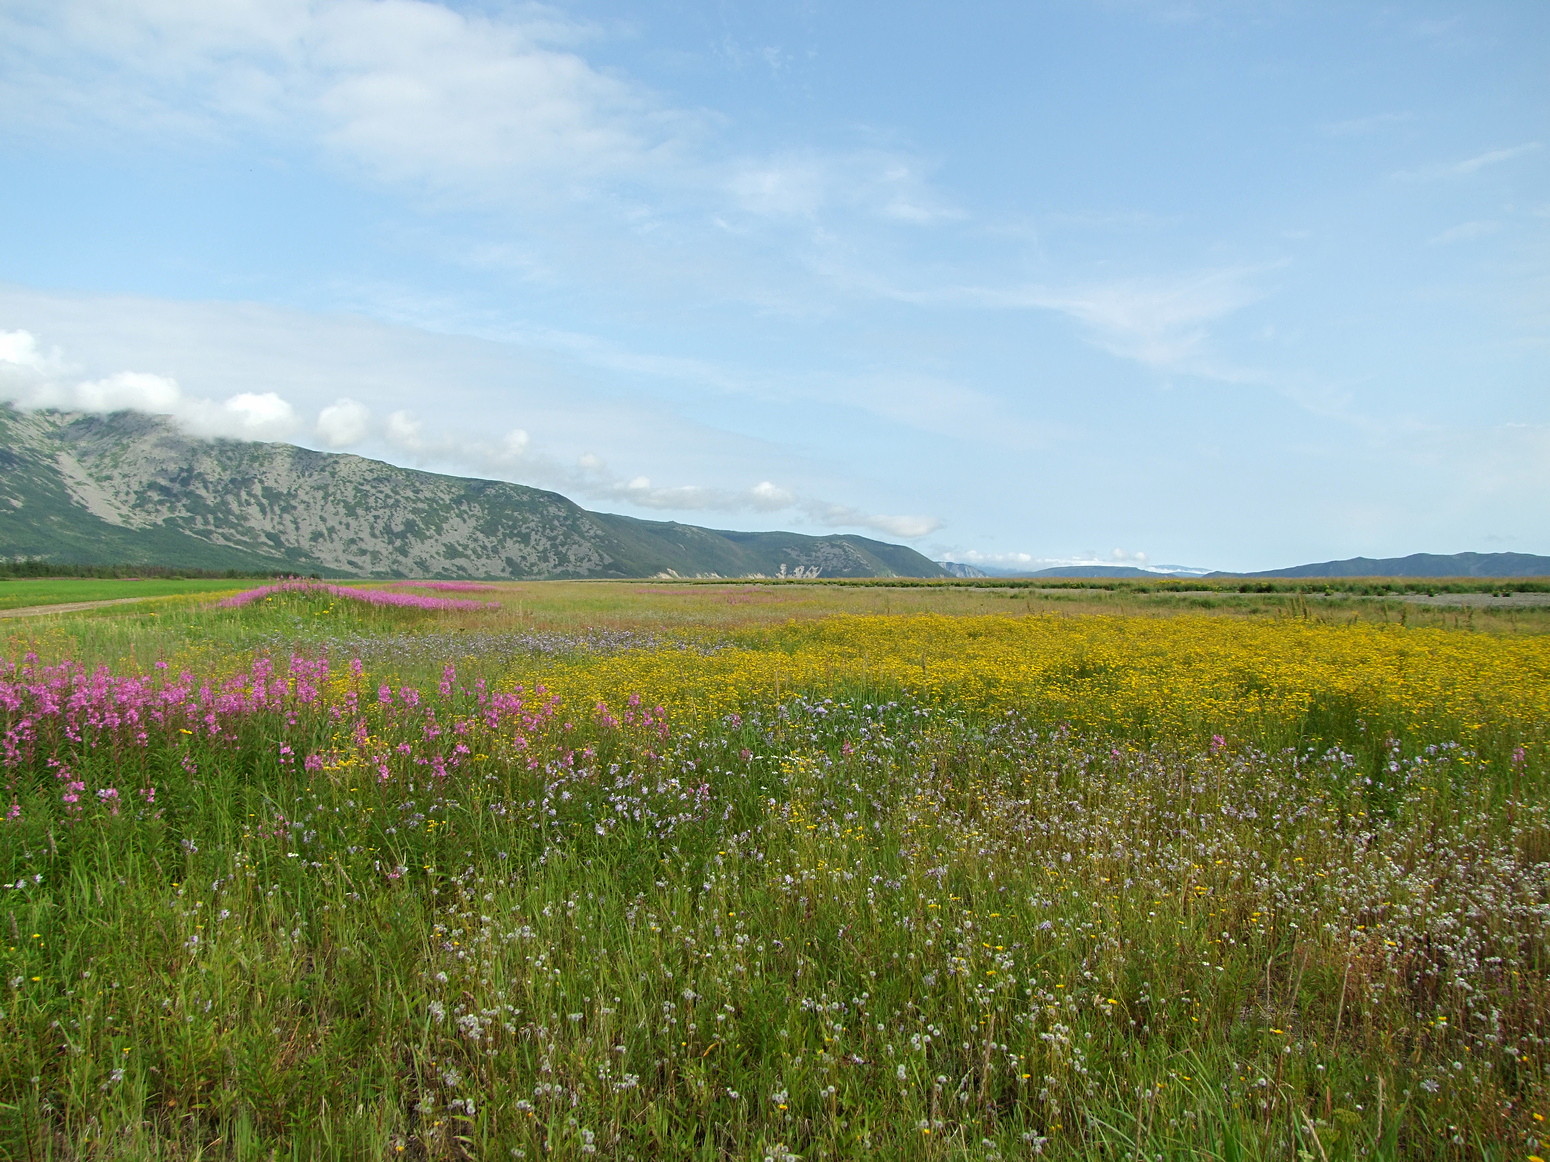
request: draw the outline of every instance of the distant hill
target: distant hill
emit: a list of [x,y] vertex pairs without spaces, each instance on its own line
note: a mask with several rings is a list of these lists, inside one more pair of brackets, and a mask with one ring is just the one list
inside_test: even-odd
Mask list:
[[1171,575],[1128,566],[1112,566],[1094,565],[1092,566],[1064,566],[1048,568],[1021,575],[1029,577],[1066,578],[1099,578],[1103,579],[1128,578],[1158,579]]
[[1515,553],[1481,553],[1466,552],[1449,555],[1415,554],[1401,558],[1373,559],[1362,557],[1304,565],[1262,572],[1238,574],[1216,572],[1206,575],[1212,577],[1319,578],[1370,577],[1515,577],[1550,576],[1550,556]]
[[957,562],[940,561],[935,562],[947,575],[958,578],[972,579],[977,578],[984,578],[990,575],[981,568],[963,563]]
[[954,576],[969,578],[1087,578],[1102,579],[1129,578],[1154,580],[1181,577],[1189,578],[1204,575],[1199,571],[1189,571],[1166,569],[1149,570],[1128,566],[1087,565],[1049,567],[1037,570],[1021,569],[988,565],[970,566],[952,562],[937,562]]
[[317,452],[285,444],[197,439],[164,419],[125,411],[106,416],[0,408],[0,559],[40,558],[70,564],[142,564],[205,569],[256,569],[347,576],[482,578],[582,578],[781,574],[830,577],[947,576],[946,570],[910,548],[852,535],[811,536],[782,532],[738,532],[589,512],[559,494],[505,482],[462,478],[406,469],[352,455]]

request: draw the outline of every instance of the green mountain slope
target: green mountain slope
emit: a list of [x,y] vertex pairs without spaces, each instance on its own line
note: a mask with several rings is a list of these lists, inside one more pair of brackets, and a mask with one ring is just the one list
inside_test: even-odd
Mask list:
[[730,532],[588,512],[559,494],[503,482],[462,478],[406,469],[352,455],[323,453],[282,444],[196,439],[158,418],[126,412],[105,416],[0,409],[0,558],[42,557],[64,563],[139,563],[206,568],[263,568],[334,575],[507,578],[745,575],[801,571],[814,576],[941,576],[941,568],[913,550],[860,537]]

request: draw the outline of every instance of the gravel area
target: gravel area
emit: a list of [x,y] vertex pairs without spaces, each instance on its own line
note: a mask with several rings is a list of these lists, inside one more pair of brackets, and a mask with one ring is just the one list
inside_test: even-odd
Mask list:
[[1502,595],[1481,593],[1439,594],[1435,595],[1415,594],[1402,595],[1399,599],[1414,604],[1438,606],[1455,606],[1493,608],[1522,607],[1550,607],[1550,593],[1520,593]]

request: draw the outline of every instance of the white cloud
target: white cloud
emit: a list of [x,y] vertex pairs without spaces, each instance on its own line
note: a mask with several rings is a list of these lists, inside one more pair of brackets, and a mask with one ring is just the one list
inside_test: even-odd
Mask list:
[[944,523],[936,517],[925,515],[896,515],[870,514],[852,507],[811,500],[801,500],[797,506],[816,522],[833,527],[856,527],[904,539],[918,539],[940,530]]
[[318,108],[326,120],[325,141],[388,179],[485,187],[487,182],[559,173],[577,180],[655,167],[693,120],[688,114],[663,108],[641,88],[601,72],[576,55],[543,43],[557,34],[576,33],[550,16],[538,23],[515,16],[479,16],[416,0],[389,0],[380,4],[320,4],[316,27],[321,40],[312,65]]
[[365,406],[351,399],[344,398],[322,409],[317,420],[316,429],[319,439],[330,449],[341,449],[356,445],[366,438],[370,430],[370,412]]
[[1449,169],[1450,173],[1462,175],[1473,173],[1483,168],[1540,150],[1544,146],[1539,142],[1531,142],[1516,146],[1487,152],[1454,164]]
[[[480,240],[451,245],[467,265],[496,265],[555,282],[603,283],[647,298],[683,288],[798,316],[829,309],[822,257],[833,249],[871,249],[878,238],[927,229],[966,216],[933,187],[931,161],[853,126],[855,146],[783,151],[737,147],[731,120],[671,99],[621,71],[589,60],[604,31],[565,11],[534,4],[470,4],[447,0],[12,0],[0,3],[0,130],[41,141],[208,151],[250,155],[292,173],[314,165],[356,181],[380,184],[449,231],[461,230],[460,212],[488,213]],[[389,319],[399,317],[375,301],[363,308]]]
[[36,132],[109,131],[141,137],[228,141],[257,133],[285,146],[301,141],[369,177],[464,200],[569,209],[615,195],[636,209],[642,185],[666,199],[717,211],[734,208],[759,218],[810,218],[824,211],[855,211],[897,223],[926,224],[963,216],[929,188],[927,165],[904,150],[871,147],[799,151],[729,160],[713,139],[724,121],[707,111],[680,107],[627,76],[594,66],[575,49],[598,35],[597,28],[554,9],[531,5],[475,10],[427,0],[33,0],[0,7],[0,123]]
[[753,496],[762,502],[768,503],[771,507],[778,508],[785,507],[793,503],[795,499],[792,494],[768,481],[764,481],[755,485],[751,491]]
[[1475,240],[1493,234],[1501,228],[1501,223],[1493,220],[1475,220],[1462,223],[1440,232],[1426,240],[1433,245],[1444,245]]
[[[219,412],[203,423],[192,417],[186,422],[195,433],[212,435],[235,434],[247,439],[282,439],[294,432],[297,425],[296,415],[290,403],[272,392],[260,393],[241,393],[226,400],[220,406]],[[208,424],[208,431],[199,430]]]
[[1249,280],[1256,271],[1241,268],[1209,271],[1179,279],[1135,279],[1103,283],[1061,292],[1030,295],[1030,304],[1062,312],[1084,323],[1097,343],[1112,353],[1160,369],[1188,369],[1199,366],[1211,325],[1263,297]]
[[1034,285],[1009,288],[961,286],[920,292],[883,289],[887,296],[924,305],[962,303],[1000,309],[1052,310],[1082,323],[1091,342],[1115,355],[1160,370],[1186,372],[1236,382],[1254,378],[1252,373],[1225,364],[1210,352],[1208,343],[1213,325],[1265,297],[1254,281],[1271,266],[1220,268],[1171,277],[1136,277],[1065,286]]
[[1414,120],[1414,114],[1409,112],[1384,112],[1325,124],[1321,128],[1323,132],[1331,136],[1367,136]]
[[795,151],[769,157],[746,159],[735,163],[725,185],[735,204],[745,212],[761,217],[813,219],[825,211],[842,210],[912,225],[925,225],[966,216],[931,189],[924,163],[901,152],[881,149],[863,149],[852,151]]
[[0,331],[0,371],[18,379],[56,375],[64,372],[67,368],[59,352],[46,352],[41,349],[35,337],[25,330]]
[[1127,566],[1162,575],[1200,575],[1210,570],[1185,566],[1152,564],[1147,553],[1116,548],[1107,554],[1090,551],[1064,556],[1041,556],[1026,552],[986,552],[974,550],[949,550],[941,552],[940,559],[959,563],[1026,570],[1031,572],[1054,568]]
[[1482,169],[1542,150],[1543,142],[1534,141],[1488,151],[1457,162],[1432,164],[1409,170],[1399,171],[1393,175],[1396,179],[1412,181],[1425,181],[1472,175]]
[[95,379],[83,379],[58,352],[44,352],[34,336],[25,331],[0,332],[0,398],[27,408],[48,408],[104,414],[127,409],[171,417],[198,436],[246,439],[283,439],[293,434],[297,426],[293,407],[275,393],[238,393],[221,402],[185,394],[176,380],[163,375],[125,370]]
[[812,217],[823,206],[830,195],[829,176],[825,168],[812,158],[765,159],[745,165],[735,172],[729,182],[730,191],[743,209],[760,215]]
[[856,507],[822,500],[765,480],[745,489],[688,486],[655,487],[647,476],[639,476],[626,480],[613,476],[598,456],[581,457],[581,472],[555,482],[555,486],[595,499],[621,501],[648,509],[679,511],[711,511],[727,513],[795,513],[825,528],[857,528],[905,539],[916,539],[941,529],[942,521],[932,516],[875,514]]
[[959,551],[947,551],[942,554],[943,560],[971,564],[989,564],[1015,566],[1030,565],[1043,560],[1029,553],[1023,552],[1005,552],[989,553],[971,549]]
[[426,445],[422,437],[422,423],[406,410],[396,410],[387,417],[385,432],[388,442],[401,450],[413,453],[420,453],[426,450]]
[[[942,523],[933,516],[880,513],[813,495],[829,487],[760,479],[750,485],[662,485],[638,470],[617,473],[595,452],[567,456],[538,447],[523,427],[481,434],[488,407],[438,413],[434,425],[401,406],[376,423],[364,406],[347,396],[321,408],[310,431],[320,446],[378,455],[433,470],[492,477],[549,488],[602,508],[614,504],[664,513],[786,514],[794,524],[867,531],[910,539],[934,531]],[[26,330],[0,331],[0,397],[24,406],[106,411],[131,406],[167,415],[197,435],[282,440],[303,429],[290,400],[257,388],[235,391],[223,401],[189,396],[173,377],[130,372],[90,378]],[[301,350],[279,363],[242,368],[237,383],[259,380],[310,383],[315,391],[336,390],[351,372],[372,380],[402,371],[411,350],[392,347],[394,333],[380,328],[355,336],[356,325],[334,321],[307,342],[315,367],[301,360]],[[205,352],[179,351],[201,380],[218,382],[231,371],[233,350],[267,349],[269,330],[251,331],[256,319],[243,310],[239,329],[217,342],[224,318],[202,311],[188,341],[215,345]],[[567,423],[586,439],[628,433],[612,442],[615,458],[634,457],[646,424],[662,417],[618,413],[578,398],[556,410],[551,398],[545,424]],[[702,432],[664,424],[653,443],[664,441],[676,474],[699,450],[693,441],[711,441],[722,451],[730,440],[737,450],[698,469],[724,481],[746,472],[756,445],[721,431]],[[406,402],[446,376],[447,357],[458,350],[441,340],[418,356],[423,365],[404,391]],[[95,307],[75,306],[54,316],[69,331],[71,318],[100,340],[102,321],[118,309],[94,300]],[[179,333],[164,314],[127,318],[125,333],[135,351],[146,333]],[[265,323],[275,333],[295,337],[305,330],[302,319],[282,313]],[[535,394],[521,405],[528,411],[550,393],[539,380]],[[777,463],[785,458],[766,448],[763,453]],[[116,358],[114,344],[97,357]]]
[[80,383],[65,398],[69,403],[86,411],[104,413],[122,410],[135,410],[153,414],[175,414],[184,402],[181,390],[175,381],[164,376],[134,372],[121,372],[100,380]]
[[665,107],[644,88],[593,67],[569,48],[589,35],[588,26],[536,5],[502,13],[468,12],[425,0],[234,0],[217,4],[194,0],[21,0],[0,17],[0,64],[12,119],[54,124],[107,123],[124,128],[220,137],[248,130],[305,130],[330,150],[382,178],[483,194],[516,181],[539,182],[558,174],[575,181],[663,165],[680,137],[695,130],[696,115]]

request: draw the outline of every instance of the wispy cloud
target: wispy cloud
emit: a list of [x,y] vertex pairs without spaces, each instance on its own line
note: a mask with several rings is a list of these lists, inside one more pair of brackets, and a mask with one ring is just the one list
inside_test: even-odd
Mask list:
[[1414,113],[1407,112],[1384,112],[1327,123],[1320,126],[1321,131],[1329,136],[1344,137],[1367,136],[1388,130],[1396,126],[1408,123],[1414,120]]
[[806,150],[735,162],[726,184],[735,205],[746,213],[775,218],[816,218],[824,211],[837,209],[913,225],[925,225],[964,218],[964,211],[950,204],[930,186],[928,169],[922,162],[896,150],[862,149],[847,151]]
[[266,4],[124,3],[119,0],[21,0],[0,9],[0,126],[51,133],[108,129],[120,136],[226,141],[257,135],[287,146],[306,142],[337,165],[380,182],[417,189],[442,200],[572,214],[594,212],[630,224],[684,207],[768,219],[810,218],[824,212],[859,213],[880,221],[919,225],[959,218],[963,213],[931,188],[929,165],[906,149],[870,146],[731,157],[723,139],[727,119],[705,109],[686,107],[621,73],[593,65],[579,49],[603,35],[596,26],[536,3],[475,9],[427,0],[274,0]]
[[1397,179],[1411,181],[1430,181],[1471,175],[1483,169],[1540,151],[1543,147],[1543,142],[1533,141],[1509,147],[1495,149],[1455,162],[1433,164],[1396,172],[1393,176]]
[[1443,245],[1471,241],[1494,234],[1501,229],[1501,223],[1494,220],[1472,220],[1454,226],[1438,233],[1427,239],[1428,243],[1434,245]]
[[1105,555],[1091,550],[1063,556],[1042,556],[1027,552],[986,552],[975,550],[948,550],[941,553],[941,560],[999,568],[1024,570],[1031,572],[1054,568],[1087,567],[1131,567],[1163,575],[1182,574],[1203,574],[1206,569],[1185,566],[1152,564],[1147,552],[1115,548]]
[[1227,364],[1208,349],[1213,326],[1266,295],[1256,281],[1274,266],[1218,268],[1170,277],[1131,277],[1058,286],[1036,285],[1009,287],[954,286],[921,291],[880,288],[880,293],[925,306],[958,303],[992,308],[1054,311],[1081,324],[1089,341],[1115,355],[1158,370],[1193,373],[1237,382],[1250,375]]
[[825,528],[856,528],[907,539],[923,537],[942,528],[942,521],[934,516],[877,514],[854,506],[815,497],[801,490],[763,480],[744,488],[655,484],[649,476],[616,473],[602,457],[589,452],[569,462],[533,447],[528,432],[517,428],[494,440],[470,438],[467,434],[428,436],[421,421],[410,412],[400,410],[388,416],[382,430],[388,444],[419,463],[452,461],[499,478],[556,489],[570,496],[667,512],[713,512],[725,514],[794,514]]
[[1206,349],[1213,325],[1264,296],[1253,281],[1260,269],[1230,268],[1207,271],[1176,279],[1129,279],[1030,295],[1028,304],[1060,312],[1083,323],[1093,341],[1113,354],[1161,370],[1203,372],[1217,378],[1233,377]]
[[605,371],[669,382],[680,389],[688,384],[713,396],[735,396],[768,404],[821,403],[851,408],[900,426],[937,435],[1021,450],[1043,447],[1064,434],[1056,425],[1029,420],[1016,414],[1002,398],[949,377],[910,371],[883,370],[866,373],[792,374],[685,356],[632,350],[601,336],[549,327],[497,323],[467,318],[436,304],[412,304],[401,300],[385,308],[379,298],[367,311],[376,316],[388,315],[406,324],[444,332],[470,334],[500,342],[552,352]]
[[562,179],[569,187],[612,174],[664,167],[701,126],[702,115],[669,106],[643,87],[596,69],[571,49],[594,32],[585,24],[535,6],[500,15],[466,12],[423,0],[279,0],[265,4],[124,4],[111,0],[22,0],[0,17],[10,119],[69,125],[109,123],[133,133],[195,133],[220,138],[234,133],[303,130],[328,149],[383,178],[483,194],[492,184]]

